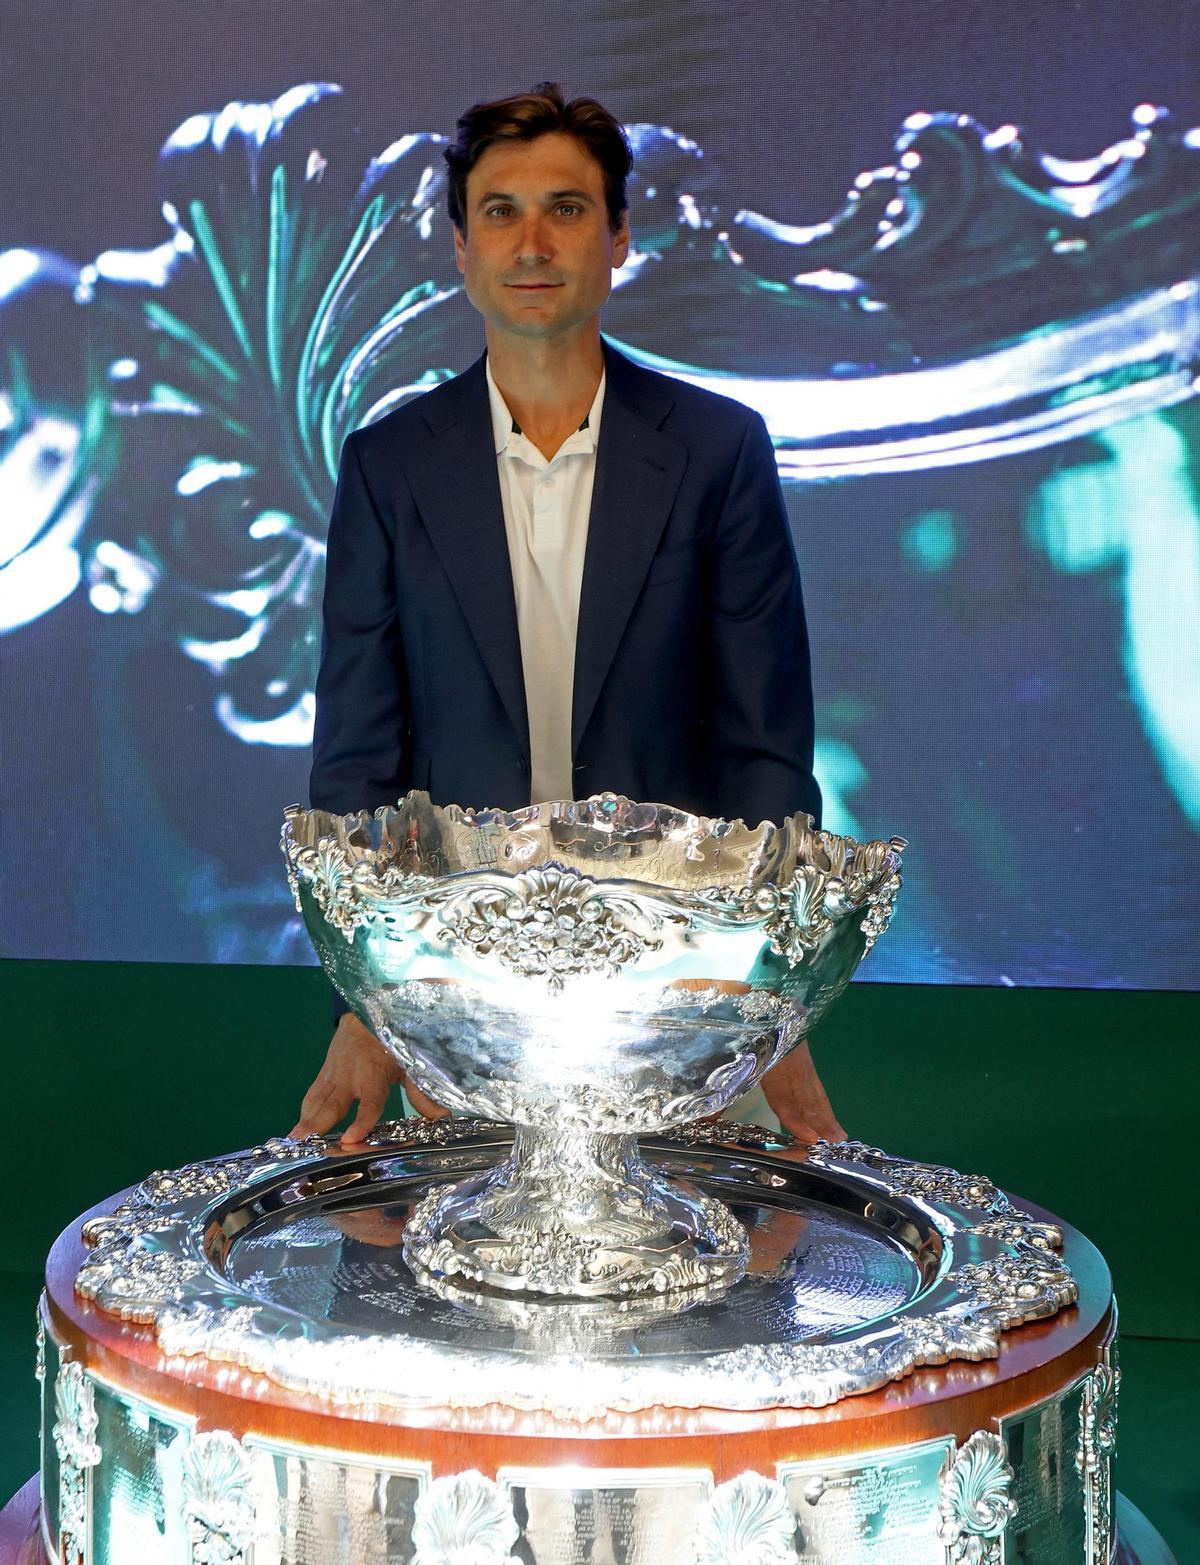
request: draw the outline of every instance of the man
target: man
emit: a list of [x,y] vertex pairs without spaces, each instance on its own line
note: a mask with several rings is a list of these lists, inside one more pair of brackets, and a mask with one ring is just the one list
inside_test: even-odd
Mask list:
[[[311,791],[312,805],[340,813],[392,803],[410,788],[427,788],[437,803],[509,807],[606,791],[755,823],[821,807],[812,769],[812,698],[800,582],[769,437],[760,417],[741,405],[636,367],[600,339],[599,312],[631,244],[624,189],[632,158],[621,126],[593,99],[565,100],[550,83],[466,112],[447,156],[456,257],[470,299],[486,320],[487,353],[473,368],[345,440],[330,527]],[[325,1133],[358,1101],[358,1112],[342,1140],[363,1140],[402,1073],[365,1025],[344,1013],[293,1134]],[[804,1138],[842,1134],[803,1045],[763,1082],[782,1124]],[[408,1084],[412,1105],[428,1115],[443,1112]]]

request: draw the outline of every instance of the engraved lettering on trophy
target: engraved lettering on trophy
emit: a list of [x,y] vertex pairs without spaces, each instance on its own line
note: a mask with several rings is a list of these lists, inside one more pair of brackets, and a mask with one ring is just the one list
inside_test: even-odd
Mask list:
[[499,1478],[509,1495],[521,1533],[512,1555],[527,1565],[696,1565],[696,1525],[712,1489],[710,1474],[668,1470],[593,1471],[523,1470],[502,1470]]
[[[384,1565],[409,1558],[416,1503],[422,1483],[421,1473],[398,1471],[309,1452],[286,1451],[270,1445],[277,1496],[277,1510],[284,1560],[311,1565]],[[339,1518],[337,1530],[330,1532],[329,1517]]]
[[1018,1508],[1002,1538],[1001,1559],[1004,1565],[1026,1560],[1084,1559],[1085,1539],[1083,1481],[1074,1463],[1084,1383],[1080,1380],[1051,1400],[1002,1420],[999,1429],[1015,1476],[1011,1495]]
[[938,1480],[954,1446],[948,1437],[908,1447],[867,1453],[837,1461],[780,1464],[778,1470],[796,1520],[797,1565],[833,1565],[844,1558],[848,1540],[853,1540],[854,1559],[876,1565],[945,1565],[946,1551],[938,1536]]

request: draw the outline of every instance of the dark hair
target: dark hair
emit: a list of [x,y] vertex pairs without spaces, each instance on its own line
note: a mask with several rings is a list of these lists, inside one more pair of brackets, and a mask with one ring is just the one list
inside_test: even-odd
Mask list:
[[625,183],[633,162],[629,141],[617,119],[594,98],[578,97],[566,102],[560,84],[542,81],[529,91],[472,106],[458,119],[456,140],[442,151],[450,172],[446,203],[451,220],[461,231],[466,232],[466,192],[468,175],[485,151],[498,141],[528,141],[553,132],[574,136],[590,153],[602,169],[610,228],[617,229],[627,208]]

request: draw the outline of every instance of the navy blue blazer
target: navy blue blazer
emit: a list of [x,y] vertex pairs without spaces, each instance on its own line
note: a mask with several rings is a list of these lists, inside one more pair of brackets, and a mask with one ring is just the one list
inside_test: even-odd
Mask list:
[[[760,416],[736,402],[636,366],[605,342],[606,381],[580,603],[573,697],[572,746],[576,798],[607,790],[708,815],[776,820],[801,808],[818,817],[821,798],[812,772],[813,720],[809,655],[799,573],[769,437]],[[313,806],[343,813],[394,802],[411,787],[428,789],[435,802],[510,809],[530,803],[530,747],[519,637],[483,357],[463,373],[346,438],[330,522],[310,794]]]

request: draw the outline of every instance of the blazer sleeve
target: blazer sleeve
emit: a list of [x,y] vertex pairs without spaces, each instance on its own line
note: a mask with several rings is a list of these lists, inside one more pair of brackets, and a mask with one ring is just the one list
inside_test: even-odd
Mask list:
[[393,535],[370,490],[363,469],[358,434],[350,434],[343,445],[329,527],[323,607],[322,649],[317,681],[310,805],[342,814],[396,802],[407,784],[410,707],[398,613]]
[[762,819],[776,821],[801,809],[820,822],[821,796],[813,771],[814,723],[810,657],[800,575],[770,437],[761,416],[755,412],[747,423],[713,539],[710,582],[710,620],[707,717],[710,773],[722,814],[756,824]]

